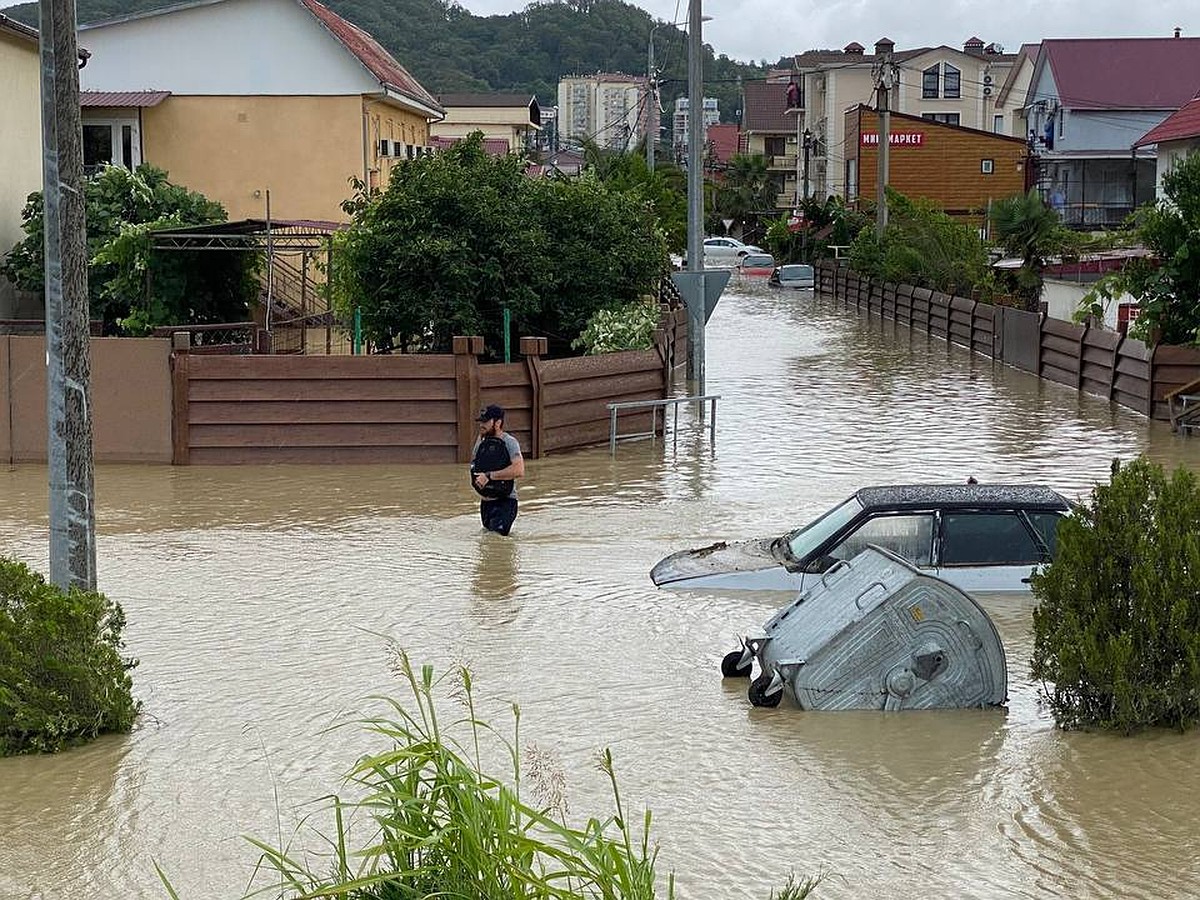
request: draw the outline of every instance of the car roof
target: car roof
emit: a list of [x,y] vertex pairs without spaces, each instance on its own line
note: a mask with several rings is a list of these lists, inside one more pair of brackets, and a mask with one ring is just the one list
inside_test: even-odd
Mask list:
[[874,486],[861,489],[854,494],[866,511],[902,507],[910,508],[917,507],[1048,507],[1067,511],[1071,505],[1061,494],[1047,487],[1037,485],[988,484],[918,484],[910,485]]

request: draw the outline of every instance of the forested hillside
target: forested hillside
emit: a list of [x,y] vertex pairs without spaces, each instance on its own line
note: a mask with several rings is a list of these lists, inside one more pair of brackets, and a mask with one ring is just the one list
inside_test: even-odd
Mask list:
[[[431,91],[494,90],[536,93],[543,105],[556,104],[556,85],[562,75],[607,71],[644,75],[647,63],[647,42],[654,20],[646,11],[620,0],[543,0],[529,4],[522,12],[499,16],[475,16],[455,3],[442,0],[323,0],[329,8],[370,32]],[[746,64],[708,50],[705,63],[705,95],[718,97],[723,121],[733,121],[741,103],[738,79],[762,77],[764,62]],[[663,74],[663,106],[686,93],[686,34],[666,25],[655,33],[656,61]],[[79,21],[85,23],[172,5],[175,0],[78,0]],[[3,11],[32,25],[37,25],[37,5],[29,2]]]

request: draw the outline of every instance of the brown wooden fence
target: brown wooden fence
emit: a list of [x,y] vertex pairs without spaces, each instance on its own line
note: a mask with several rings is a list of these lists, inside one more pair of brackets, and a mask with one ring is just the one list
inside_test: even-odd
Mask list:
[[826,260],[817,266],[817,292],[868,314],[878,315],[965,347],[1038,376],[1107,399],[1151,417],[1169,419],[1165,395],[1200,377],[1200,349],[1159,344],[1149,348],[1141,341],[1089,325],[1071,323],[1034,313],[902,284],[883,283],[860,275]]
[[[543,359],[545,339],[524,337],[519,343],[524,359],[505,364],[481,364],[482,338],[456,337],[452,355],[311,356],[206,356],[189,352],[189,341],[182,335],[172,355],[173,416],[172,435],[175,464],[306,463],[447,463],[468,461],[477,432],[476,416],[483,405],[496,402],[507,410],[506,427],[531,457],[607,441],[609,425],[608,402],[666,398],[676,366],[686,355],[686,318],[683,310],[669,313],[653,349],[570,359]],[[632,411],[622,414],[622,431],[649,431],[651,414]]]

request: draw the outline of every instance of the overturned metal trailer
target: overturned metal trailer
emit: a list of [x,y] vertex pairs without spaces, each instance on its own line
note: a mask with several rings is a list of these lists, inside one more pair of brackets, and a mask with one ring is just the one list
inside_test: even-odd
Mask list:
[[725,674],[748,674],[756,662],[760,674],[751,682],[748,697],[755,706],[776,706],[787,691],[801,708],[815,710],[878,709],[886,710],[985,707],[1003,704],[1007,698],[1007,673],[1003,646],[991,618],[971,597],[949,583],[922,573],[902,558],[873,545],[850,560],[841,562],[826,572],[815,587],[801,594],[767,621],[761,634],[745,636],[740,659],[726,658]]

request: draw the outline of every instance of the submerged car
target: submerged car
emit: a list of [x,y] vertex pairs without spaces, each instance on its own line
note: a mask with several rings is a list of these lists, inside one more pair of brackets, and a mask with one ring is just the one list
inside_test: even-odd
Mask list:
[[787,264],[776,267],[771,274],[769,281],[771,285],[779,287],[801,289],[812,289],[815,284],[814,268],[810,265],[804,264]]
[[865,487],[808,525],[777,537],[737,542],[720,542],[702,548],[678,552],[659,561],[650,572],[655,585],[668,589],[804,591],[814,586],[826,571],[874,544],[903,557],[924,573],[934,575],[967,592],[1028,592],[1031,572],[1055,558],[1057,525],[1070,511],[1070,503],[1059,493],[1043,486],[960,484]]
[[761,277],[766,277],[771,275],[775,268],[775,260],[770,254],[762,253],[749,253],[742,257],[737,266],[737,270],[742,276]]

